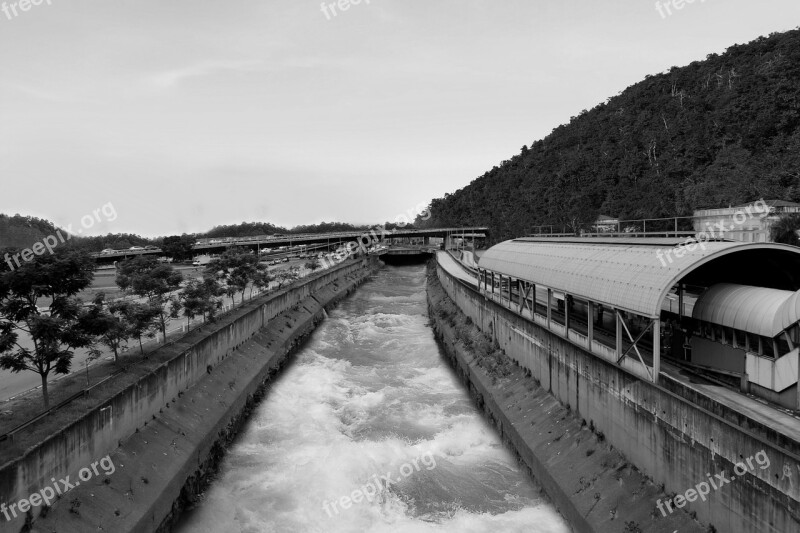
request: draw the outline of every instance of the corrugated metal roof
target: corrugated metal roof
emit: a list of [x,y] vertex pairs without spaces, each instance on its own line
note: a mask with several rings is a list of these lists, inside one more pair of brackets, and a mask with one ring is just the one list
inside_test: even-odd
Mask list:
[[[606,238],[526,238],[502,242],[486,251],[478,262],[481,268],[567,292],[576,296],[649,317],[659,317],[661,302],[671,287],[691,271],[718,257],[738,251],[771,248],[800,254],[800,249],[775,244],[726,241],[705,242],[691,250],[685,246],[687,240],[678,238],[632,238],[628,239]],[[677,258],[676,251],[683,255]]]
[[[528,237],[518,238],[508,242],[528,242],[551,243],[555,242],[562,243],[593,244],[603,244],[615,246],[634,246],[653,247],[674,246],[687,243],[687,237],[582,237]],[[728,239],[717,239],[708,239],[706,242],[742,242]]]
[[774,337],[792,324],[799,320],[797,302],[797,293],[790,291],[726,283],[720,283],[709,288],[697,300],[692,314],[694,318],[720,325],[768,337]]

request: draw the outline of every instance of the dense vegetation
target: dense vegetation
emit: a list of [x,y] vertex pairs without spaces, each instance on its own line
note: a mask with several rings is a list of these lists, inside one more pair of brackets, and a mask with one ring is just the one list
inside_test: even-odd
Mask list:
[[[70,248],[90,252],[99,252],[105,249],[123,250],[135,246],[143,247],[148,246],[168,247],[168,254],[184,258],[191,255],[191,245],[200,238],[243,237],[282,234],[286,235],[293,234],[320,233],[368,230],[368,226],[359,226],[347,223],[331,222],[324,222],[317,224],[296,226],[290,229],[263,222],[243,222],[239,224],[216,226],[207,232],[188,235],[153,238],[152,239],[133,234],[110,234],[102,236],[86,237],[71,236],[64,245]],[[0,215],[0,250],[30,248],[35,242],[41,242],[47,235],[56,235],[57,230],[67,239],[67,231],[58,228],[48,221],[32,217]]]
[[239,237],[280,234],[286,234],[323,233],[349,231],[363,230],[367,226],[356,226],[348,223],[330,222],[324,222],[317,224],[296,226],[290,229],[288,229],[268,223],[256,222],[244,222],[234,225],[224,225],[216,226],[204,234],[197,236],[210,238],[221,237]]
[[800,201],[800,29],[730,47],[726,52],[662,74],[650,76],[589,111],[584,111],[551,133],[456,192],[431,201],[431,217],[424,225],[429,227],[475,224],[490,226],[495,241],[527,233],[536,225],[561,224],[573,231],[588,224],[600,214],[627,219],[635,219],[691,215],[693,210],[740,204],[761,198]]
[[0,214],[0,247],[18,248],[27,247],[37,241],[41,241],[46,235],[54,235],[57,229],[52,223],[46,220],[34,217],[17,215],[11,216]]

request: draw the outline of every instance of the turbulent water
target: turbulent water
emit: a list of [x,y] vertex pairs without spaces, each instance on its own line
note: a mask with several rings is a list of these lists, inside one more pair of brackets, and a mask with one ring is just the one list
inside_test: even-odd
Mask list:
[[518,467],[493,430],[472,405],[465,390],[440,355],[427,319],[424,266],[385,268],[330,314],[272,387],[225,458],[219,474],[199,506],[188,514],[178,532],[378,532],[401,531],[566,533],[569,529],[549,504],[543,502],[535,485]]

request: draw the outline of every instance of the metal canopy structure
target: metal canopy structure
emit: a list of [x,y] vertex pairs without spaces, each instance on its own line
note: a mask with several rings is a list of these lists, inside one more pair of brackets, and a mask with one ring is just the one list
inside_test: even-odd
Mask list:
[[708,286],[721,282],[735,283],[794,291],[800,288],[800,248],[770,243],[749,243],[720,240],[696,242],[673,238],[572,238],[525,238],[506,241],[491,248],[482,255],[479,264],[480,268],[568,293],[581,298],[650,318],[660,317],[662,302],[672,287],[681,282]]
[[800,293],[782,290],[725,283],[712,286],[700,296],[695,304],[692,316],[696,319],[771,338],[775,337],[787,328],[800,321]]

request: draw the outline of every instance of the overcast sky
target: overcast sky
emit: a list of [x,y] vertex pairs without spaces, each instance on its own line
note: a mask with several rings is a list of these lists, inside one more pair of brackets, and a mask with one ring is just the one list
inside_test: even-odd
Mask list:
[[645,77],[774,32],[800,26],[800,0],[698,0],[662,17],[651,0],[364,0],[345,11],[323,13],[319,0],[46,0],[40,5],[0,14],[0,213],[42,216],[60,225],[78,227],[83,216],[111,201],[118,216],[86,233],[128,232],[151,236],[203,231],[222,223],[265,221],[287,226],[328,221],[367,223],[389,220],[448,192],[453,192],[556,127]]

